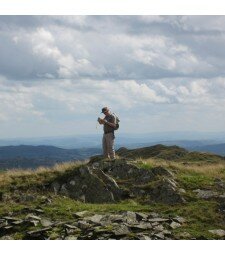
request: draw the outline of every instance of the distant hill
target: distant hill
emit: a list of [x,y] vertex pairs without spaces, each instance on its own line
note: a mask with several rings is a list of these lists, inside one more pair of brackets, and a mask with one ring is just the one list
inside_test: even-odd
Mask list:
[[145,159],[150,158],[160,158],[165,160],[184,161],[204,161],[213,162],[224,161],[225,159],[221,156],[209,153],[197,152],[190,152],[187,150],[183,148],[176,146],[167,146],[159,144],[153,146],[141,148],[134,149],[120,148],[117,152],[118,155],[127,158],[131,158],[136,159],[141,158]]
[[80,160],[86,159],[96,154],[100,154],[100,149],[95,148],[73,149],[64,149],[52,146],[35,146],[21,145],[19,146],[8,146],[0,147],[0,169],[23,168],[36,168],[40,166],[51,166],[57,163],[63,163],[61,162]]
[[193,147],[191,149],[196,151],[209,152],[217,154],[223,156],[225,156],[225,143],[221,143],[223,144],[213,144]]

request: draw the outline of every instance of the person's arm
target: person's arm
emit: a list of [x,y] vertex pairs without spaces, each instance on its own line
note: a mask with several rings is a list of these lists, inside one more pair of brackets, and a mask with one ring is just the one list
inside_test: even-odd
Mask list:
[[114,128],[116,128],[115,119],[114,115],[113,118],[113,122],[108,122],[108,121],[104,119],[105,123],[106,124]]

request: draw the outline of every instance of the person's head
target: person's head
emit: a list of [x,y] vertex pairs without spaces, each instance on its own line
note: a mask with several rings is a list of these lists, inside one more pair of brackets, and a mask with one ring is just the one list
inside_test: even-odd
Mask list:
[[103,112],[106,116],[110,114],[109,108],[108,107],[104,107],[103,109],[102,107],[102,114]]

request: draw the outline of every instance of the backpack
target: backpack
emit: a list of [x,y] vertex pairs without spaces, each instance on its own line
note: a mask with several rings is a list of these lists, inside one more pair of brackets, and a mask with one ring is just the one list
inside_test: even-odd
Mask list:
[[119,124],[120,120],[118,116],[114,113],[112,114],[115,118],[116,122],[116,128],[115,126],[114,130],[118,130],[119,128]]

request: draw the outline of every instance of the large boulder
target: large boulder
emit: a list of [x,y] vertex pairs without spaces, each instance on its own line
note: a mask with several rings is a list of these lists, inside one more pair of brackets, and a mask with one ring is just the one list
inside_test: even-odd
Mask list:
[[54,182],[52,186],[53,190],[58,193],[72,198],[78,200],[85,202],[94,203],[105,203],[114,202],[119,199],[119,195],[121,191],[112,178],[109,177],[105,174],[100,172],[100,170],[93,173],[88,166],[84,166],[86,167],[82,167],[71,176],[66,182],[62,183],[58,182]]

